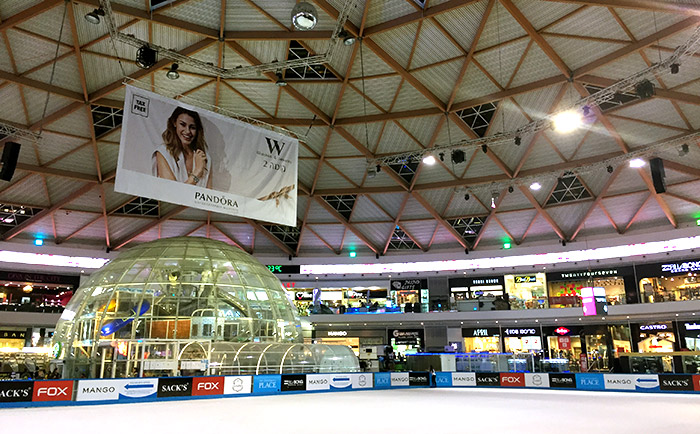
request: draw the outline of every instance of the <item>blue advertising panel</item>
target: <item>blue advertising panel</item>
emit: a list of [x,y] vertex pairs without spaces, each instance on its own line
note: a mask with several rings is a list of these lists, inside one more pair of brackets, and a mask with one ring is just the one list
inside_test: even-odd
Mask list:
[[605,383],[603,374],[593,373],[576,373],[576,385],[577,389],[588,390],[605,390]]
[[253,394],[275,394],[280,393],[281,387],[281,375],[256,375],[253,379]]
[[391,387],[391,373],[387,372],[379,372],[374,374],[374,387],[378,389],[387,389]]
[[451,387],[452,385],[452,372],[436,372],[436,383],[437,387]]

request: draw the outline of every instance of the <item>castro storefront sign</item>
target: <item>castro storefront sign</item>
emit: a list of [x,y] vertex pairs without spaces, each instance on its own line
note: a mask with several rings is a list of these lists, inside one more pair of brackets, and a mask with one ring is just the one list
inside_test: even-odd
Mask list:
[[73,387],[74,382],[72,380],[48,381],[37,381],[34,383],[33,396],[32,400],[36,402],[53,401],[72,401]]
[[158,381],[158,391],[157,395],[159,398],[168,397],[176,397],[191,396],[192,392],[193,378],[189,377],[188,378],[182,377],[180,378],[160,378]]
[[302,391],[306,390],[306,376],[303,374],[287,374],[281,376],[281,392],[294,391]]
[[0,381],[0,402],[27,402],[32,401],[34,381]]
[[149,398],[154,398],[158,389],[159,380],[155,378],[133,378],[135,379],[79,380],[77,388],[76,401],[129,400]]
[[476,373],[476,386],[500,386],[500,373]]
[[525,377],[523,373],[500,373],[500,385],[506,387],[525,387]]
[[576,388],[576,383],[575,374],[550,373],[549,378],[550,387],[555,388]]
[[194,377],[192,384],[192,395],[195,396],[218,395],[222,395],[224,388],[224,377]]
[[239,394],[250,394],[252,391],[252,376],[228,376],[224,378],[224,395]]
[[659,375],[660,385],[660,390],[669,391],[690,391],[694,390],[692,375],[684,375],[680,374],[678,375]]

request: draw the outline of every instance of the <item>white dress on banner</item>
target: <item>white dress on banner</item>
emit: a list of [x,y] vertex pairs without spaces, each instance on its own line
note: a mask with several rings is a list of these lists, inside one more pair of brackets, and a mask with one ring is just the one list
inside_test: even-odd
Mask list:
[[[175,177],[175,180],[179,182],[186,182],[189,176],[186,168],[185,159],[183,153],[180,153],[177,164],[165,145],[166,144],[161,143],[152,154],[152,176],[158,176],[157,167],[157,161],[156,154],[159,153],[163,156]],[[211,159],[207,158],[207,166],[203,176],[199,178],[199,182],[195,186],[206,188],[209,176],[211,172]]]

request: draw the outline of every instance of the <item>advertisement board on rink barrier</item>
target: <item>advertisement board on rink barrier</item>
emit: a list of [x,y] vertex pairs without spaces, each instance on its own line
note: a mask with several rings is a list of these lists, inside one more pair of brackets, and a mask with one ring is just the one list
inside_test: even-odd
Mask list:
[[135,400],[147,398],[155,398],[158,390],[159,378],[134,378],[132,379],[113,379],[91,380],[79,380],[77,388],[76,401],[109,401],[113,400],[124,401]]
[[44,381],[35,381],[34,384],[32,401],[36,402],[55,401],[71,401],[72,399],[74,382],[71,380],[48,380]]
[[539,388],[549,388],[549,375],[546,373],[525,373],[525,383],[526,387]]
[[[216,376],[74,380],[0,381],[0,407],[24,407],[36,405],[66,405],[72,403],[145,402],[163,398],[218,397],[249,394],[266,395],[278,394],[282,392],[330,391],[416,387],[427,387],[430,383],[429,372],[400,372],[259,375],[251,376]],[[436,372],[436,386],[441,387],[511,387],[573,389],[588,391],[680,392],[700,393],[700,375],[682,374],[614,374],[592,373],[554,373]]]
[[248,394],[252,393],[253,376],[225,376],[224,379],[223,394],[226,395],[244,394]]

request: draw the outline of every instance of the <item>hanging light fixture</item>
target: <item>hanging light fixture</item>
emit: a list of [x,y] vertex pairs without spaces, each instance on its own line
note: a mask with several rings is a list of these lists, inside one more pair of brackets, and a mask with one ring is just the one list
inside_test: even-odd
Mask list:
[[300,2],[295,5],[291,12],[291,19],[294,27],[298,30],[305,31],[313,29],[317,23],[317,14],[314,6],[307,2]]
[[136,64],[140,67],[144,69],[148,69],[152,67],[157,61],[157,51],[153,50],[146,43],[137,50],[136,60]]
[[101,17],[105,16],[105,14],[104,10],[100,7],[100,8],[95,9],[91,12],[88,13],[84,16],[85,20],[92,24],[99,24],[101,21]]
[[275,83],[278,86],[282,87],[287,86],[288,83],[286,81],[283,76],[281,72],[277,72],[276,75],[277,79]]
[[436,160],[434,156],[429,154],[423,158],[422,162],[427,165],[434,165],[436,162]]
[[356,38],[343,29],[338,35],[338,37],[342,40],[344,45],[349,46],[353,45],[356,41]]
[[179,74],[178,70],[179,66],[177,63],[173,63],[168,71],[167,70],[166,76],[168,79],[175,80],[179,78]]
[[568,110],[557,114],[552,118],[553,126],[554,130],[558,132],[563,134],[571,132],[579,128],[582,124],[582,118],[581,114],[576,111],[572,110]]

